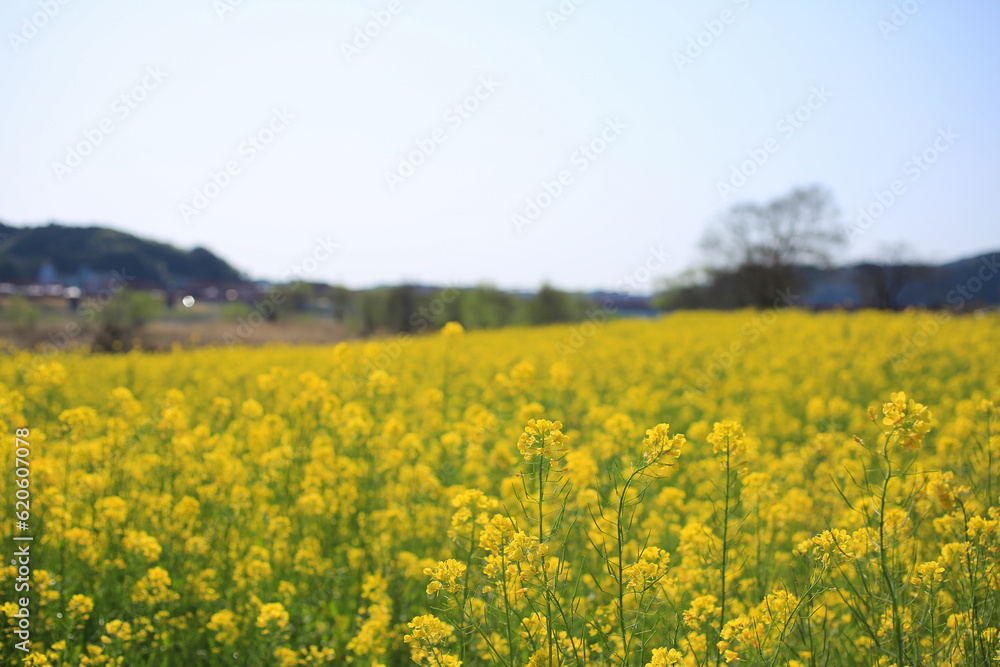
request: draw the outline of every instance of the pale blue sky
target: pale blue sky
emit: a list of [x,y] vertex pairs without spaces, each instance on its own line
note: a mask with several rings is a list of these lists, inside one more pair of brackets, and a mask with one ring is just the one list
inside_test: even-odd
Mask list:
[[[670,275],[698,262],[696,244],[708,221],[736,200],[766,200],[801,184],[820,183],[832,189],[849,224],[898,178],[906,189],[852,244],[842,259],[869,257],[885,242],[907,241],[923,259],[937,261],[1000,248],[997,219],[1000,79],[1000,6],[995,2],[888,1],[778,2],[772,0],[689,2],[586,0],[553,29],[546,11],[558,11],[560,0],[244,0],[228,12],[220,10],[237,0],[171,0],[167,2],[8,0],[0,9],[0,219],[13,224],[98,223],[183,246],[206,245],[255,277],[282,278],[316,252],[319,237],[340,244],[335,256],[317,264],[315,279],[361,286],[402,281],[536,287],[543,279],[565,288],[613,287],[645,265],[653,248],[671,257],[657,272]],[[728,202],[722,200],[717,185],[770,138],[778,147]],[[563,171],[562,193],[520,232],[512,220]],[[385,176],[419,141],[436,148],[403,182],[390,187]],[[183,209],[230,161],[239,169],[203,210]],[[374,12],[392,17],[368,45],[348,57],[343,50]],[[957,136],[925,171],[906,164],[948,128]],[[68,173],[67,148],[96,137],[102,125],[113,130]],[[610,140],[603,154],[588,159],[575,151],[603,133]],[[807,101],[815,106],[797,129],[777,124]],[[878,26],[904,4],[913,12],[890,34]],[[681,68],[676,59],[699,35],[706,48]],[[448,109],[479,91],[465,118]],[[260,132],[274,140],[258,149],[242,142]],[[830,98],[810,97],[812,89],[828,91]]]

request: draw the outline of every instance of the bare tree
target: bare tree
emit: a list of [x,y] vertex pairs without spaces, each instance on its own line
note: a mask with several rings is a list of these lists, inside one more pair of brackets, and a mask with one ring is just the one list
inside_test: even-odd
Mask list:
[[845,239],[839,220],[839,212],[829,191],[818,185],[793,189],[789,194],[761,205],[754,203],[737,203],[720,217],[701,240],[701,247],[708,254],[714,283],[731,295],[727,301],[764,308],[771,306],[780,295],[778,290],[791,290],[800,286],[799,266],[829,264],[835,250],[844,245]]

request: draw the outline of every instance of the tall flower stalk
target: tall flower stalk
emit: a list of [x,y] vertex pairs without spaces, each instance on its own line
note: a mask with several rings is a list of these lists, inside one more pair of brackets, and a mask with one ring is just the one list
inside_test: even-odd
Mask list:
[[[723,492],[723,501],[720,582],[719,613],[719,622],[718,631],[721,639],[726,623],[728,571],[733,537],[730,533],[730,522],[739,500],[739,493],[737,487],[736,465],[747,449],[742,425],[732,419],[714,424],[713,432],[707,438],[724,471],[725,481]],[[718,650],[716,657],[716,665],[721,664],[724,655],[723,650]]]
[[[533,479],[533,487],[537,489],[537,508],[539,559],[542,592],[546,609],[546,648],[549,666],[554,665],[554,646],[552,621],[552,593],[549,581],[546,560],[547,547],[546,542],[550,535],[545,531],[545,493],[554,464],[558,463],[567,451],[566,445],[568,438],[561,432],[562,422],[540,419],[533,419],[528,422],[518,442],[518,448],[525,460],[529,465],[529,473]],[[557,490],[554,496],[559,496]]]
[[630,465],[627,471],[613,470],[615,494],[609,500],[613,509],[612,532],[606,531],[601,524],[608,521],[603,505],[599,505],[600,519],[593,517],[601,533],[612,539],[612,545],[592,543],[604,562],[616,586],[613,592],[617,629],[621,643],[621,662],[623,666],[630,664],[634,633],[629,631],[630,626],[637,627],[637,623],[630,623],[627,617],[626,600],[630,592],[640,596],[652,588],[666,573],[668,557],[657,548],[649,548],[650,554],[637,553],[637,562],[628,565],[626,548],[636,509],[644,493],[645,487],[637,495],[632,488],[641,480],[655,478],[676,467],[685,438],[682,434],[670,436],[668,424],[660,424],[646,431],[641,458]]

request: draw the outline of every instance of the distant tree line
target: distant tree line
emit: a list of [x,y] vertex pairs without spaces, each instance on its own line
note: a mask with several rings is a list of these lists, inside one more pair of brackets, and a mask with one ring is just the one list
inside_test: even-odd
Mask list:
[[[595,304],[582,294],[561,291],[547,285],[532,295],[506,292],[492,286],[464,288],[450,287],[435,289],[411,285],[396,286],[353,291],[343,287],[328,287],[311,300],[304,293],[301,301],[291,297],[285,313],[276,313],[277,317],[320,307],[361,335],[388,332],[420,333],[439,328],[449,321],[459,322],[467,328],[494,328],[513,325],[538,325],[580,321]],[[309,286],[300,284],[291,288],[290,292],[301,294],[309,290]]]
[[[923,303],[960,310],[965,306],[997,305],[997,287],[988,280],[1000,272],[993,258],[974,258],[973,267],[935,274],[935,268],[910,260],[901,246],[888,249],[878,261],[835,269],[832,262],[846,243],[847,232],[862,233],[844,226],[831,192],[819,186],[802,187],[762,204],[750,202],[734,204],[714,221],[700,241],[706,264],[671,281],[645,305],[663,311],[679,309],[772,308],[817,305],[822,295],[809,304],[797,300],[808,289],[826,290],[830,305],[898,310],[913,299],[915,285],[922,288]],[[257,323],[318,318],[341,321],[349,332],[364,336],[385,333],[421,333],[435,330],[454,320],[471,329],[578,322],[602,306],[581,293],[561,291],[545,284],[537,293],[507,292],[490,285],[436,288],[416,285],[402,285],[359,290],[316,283],[299,282],[278,286],[250,301],[232,301],[206,315],[236,322],[253,320]],[[73,254],[84,241],[99,241],[111,258],[120,259],[114,252],[143,252],[153,267],[172,263],[184,267],[186,262],[201,262],[210,275],[237,278],[235,271],[200,248],[185,254],[165,245],[140,241],[122,233],[96,228],[77,230],[55,226],[20,230],[0,225],[0,233],[7,239],[0,247],[0,275],[21,257],[36,257],[45,240],[55,237],[62,244],[48,248],[66,271],[80,258]],[[104,350],[130,338],[148,322],[165,315],[172,305],[169,290],[165,304],[150,292],[122,289],[110,303],[104,303],[86,323],[95,326],[94,346]],[[35,330],[44,311],[21,297],[9,297],[0,304],[0,324],[26,338]],[[184,312],[173,308],[174,318]]]
[[[359,290],[298,282],[277,287],[253,300],[226,303],[213,312],[188,313],[186,309],[168,309],[163,299],[148,292],[123,288],[93,311],[96,316],[74,318],[93,335],[95,349],[110,350],[118,340],[127,348],[130,340],[149,322],[165,317],[180,317],[194,321],[216,317],[234,322],[282,322],[329,319],[343,323],[349,332],[359,335],[407,333],[417,334],[436,330],[453,320],[470,329],[495,328],[516,325],[539,325],[582,321],[589,311],[601,307],[583,295],[544,286],[534,295],[505,292],[491,286],[434,288],[406,285]],[[0,323],[21,337],[30,338],[44,319],[57,321],[57,314],[18,295],[0,302]],[[89,300],[79,312],[91,312]]]
[[[846,244],[848,235],[855,236],[863,232],[843,224],[832,194],[821,186],[794,188],[790,193],[762,204],[750,202],[735,204],[716,219],[703,236],[700,244],[706,263],[701,270],[692,270],[671,281],[654,299],[654,306],[662,310],[707,308],[718,309],[832,305],[891,310],[900,310],[906,302],[903,296],[908,289],[911,298],[919,294],[920,302],[933,307],[953,307],[957,300],[949,297],[949,287],[955,286],[954,277],[913,259],[905,244],[883,247],[877,260],[850,266],[834,267],[834,260]],[[795,300],[812,288],[818,289],[810,305]],[[983,304],[991,302],[985,293],[978,296]],[[990,286],[989,290],[996,294],[996,286]]]

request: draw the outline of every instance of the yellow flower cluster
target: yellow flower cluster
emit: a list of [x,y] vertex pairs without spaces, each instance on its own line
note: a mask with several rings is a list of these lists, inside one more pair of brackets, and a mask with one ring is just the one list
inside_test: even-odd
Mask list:
[[[849,535],[845,529],[835,528],[831,530],[825,530],[811,539],[811,543],[815,545],[812,553],[825,565],[835,564],[844,561],[851,561],[866,555],[871,537],[867,529],[860,529]],[[806,549],[799,547],[798,551],[803,553]]]
[[289,616],[282,603],[276,602],[274,603],[267,603],[262,605],[256,620],[256,626],[262,630],[262,633],[267,634],[275,630],[279,631],[283,630],[288,626],[289,620]]
[[429,567],[424,569],[424,575],[431,577],[431,582],[427,585],[426,594],[431,595],[443,589],[447,594],[454,595],[461,590],[462,584],[460,580],[466,569],[466,565],[454,559],[448,559],[439,563],[434,568]]
[[691,602],[689,608],[684,611],[682,616],[685,623],[692,629],[698,629],[712,617],[716,616],[722,610],[717,604],[718,600],[715,596],[710,594],[695,597]]
[[919,447],[924,437],[931,429],[931,413],[927,407],[911,399],[907,400],[906,393],[901,391],[890,395],[891,400],[883,404],[883,424],[892,428],[896,439],[903,448],[912,449]]
[[[539,666],[843,665],[986,664],[1000,652],[1000,349],[997,313],[951,318],[914,345],[926,313],[771,313],[677,313],[655,320],[608,321],[579,345],[572,326],[466,332],[456,323],[436,335],[302,347],[177,348],[168,354],[24,351],[0,346],[0,433],[10,452],[16,428],[30,431],[31,574],[6,560],[0,566],[0,591],[29,582],[31,637],[27,665],[239,664],[292,666],[339,664],[360,667],[528,665]],[[0,665],[18,640],[18,601],[3,597],[0,607]],[[0,457],[0,511],[16,516],[17,478],[10,455]],[[720,373],[719,360],[736,341],[743,351]]]
[[668,571],[670,560],[670,553],[656,547],[647,547],[637,562],[623,570],[626,589],[635,592],[641,592],[664,577]]
[[713,447],[713,453],[720,454],[730,461],[734,461],[744,453],[746,448],[745,434],[742,426],[735,420],[728,419],[714,424],[712,432],[707,436],[707,440]]
[[530,461],[534,458],[539,457],[555,461],[567,451],[566,444],[568,439],[561,431],[562,423],[558,421],[553,422],[545,419],[530,419],[518,441],[517,446],[526,461]]
[[477,489],[461,490],[451,501],[452,506],[456,508],[451,520],[451,525],[447,535],[454,540],[463,540],[467,535],[470,540],[474,532],[473,524],[484,525],[489,521],[488,510],[495,510],[499,507],[497,501],[488,497],[481,491]]
[[945,569],[936,561],[928,561],[917,566],[915,575],[911,578],[910,582],[915,586],[930,586],[937,582],[942,582]]
[[172,582],[167,571],[160,567],[155,567],[148,570],[145,576],[136,583],[132,597],[133,602],[140,604],[146,604],[150,606],[172,602],[178,600],[178,594],[170,589]]
[[669,424],[659,424],[646,431],[646,436],[643,442],[643,459],[644,465],[649,467],[655,474],[662,474],[667,470],[677,468],[677,460],[681,454],[681,449],[685,442],[685,436],[681,434],[671,436],[669,432]]
[[673,667],[682,664],[683,654],[679,651],[672,648],[657,648],[652,650],[651,661],[646,664],[646,667]]
[[460,663],[452,656],[442,652],[442,645],[452,636],[454,629],[433,615],[422,615],[416,617],[406,625],[411,631],[403,637],[403,641],[411,646],[411,657],[417,664],[435,667],[459,667]]

